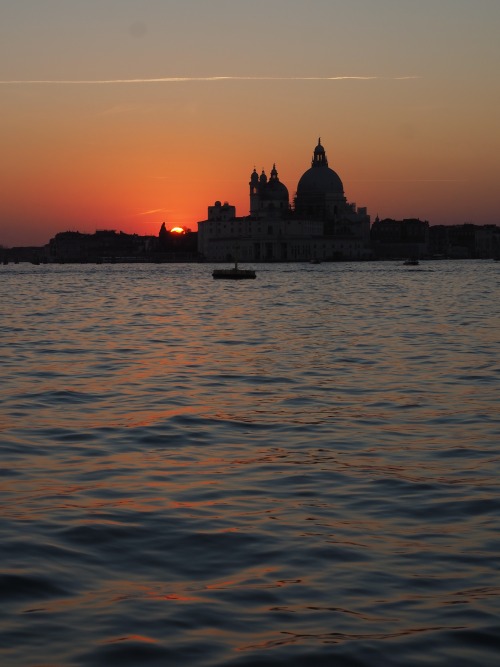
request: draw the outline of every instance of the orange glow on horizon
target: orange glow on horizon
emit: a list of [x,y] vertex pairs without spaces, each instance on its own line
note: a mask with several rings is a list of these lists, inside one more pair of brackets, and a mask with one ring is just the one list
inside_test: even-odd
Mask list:
[[[164,220],[180,235],[207,218],[207,207],[220,199],[236,207],[236,216],[247,216],[250,208],[248,184],[254,166],[269,173],[274,162],[292,202],[300,177],[310,166],[313,150],[320,132],[330,165],[341,177],[348,201],[367,208],[372,219],[418,217],[434,224],[455,224],[470,221],[477,224],[496,223],[495,196],[498,152],[486,133],[470,138],[468,147],[453,139],[463,131],[460,118],[449,119],[443,106],[421,118],[417,104],[423,83],[415,81],[403,88],[387,82],[378,84],[387,105],[371,116],[367,127],[362,92],[354,87],[348,111],[338,106],[338,89],[311,82],[294,83],[295,114],[289,114],[288,100],[293,91],[289,82],[263,83],[256,87],[254,102],[249,107],[245,93],[250,84],[236,81],[229,86],[180,87],[169,89],[168,105],[162,88],[142,88],[140,100],[130,88],[68,89],[42,88],[10,91],[5,112],[5,172],[0,180],[0,245],[45,245],[57,232],[74,231],[92,233],[97,229],[111,229],[143,235],[157,235]],[[312,115],[308,105],[312,94],[325,93],[325,104]],[[267,124],[266,112],[271,107],[281,123]],[[256,135],[245,129],[256,124],[263,129]],[[466,147],[482,160],[466,159]],[[327,109],[338,109],[334,125]]]

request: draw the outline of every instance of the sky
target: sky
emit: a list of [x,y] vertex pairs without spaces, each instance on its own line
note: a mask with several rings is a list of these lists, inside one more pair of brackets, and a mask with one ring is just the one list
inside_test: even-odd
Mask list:
[[269,172],[274,164],[293,198],[300,175],[309,168],[316,143],[320,136],[331,167],[341,176],[348,201],[367,207],[372,219],[416,217],[436,224],[500,224],[497,199],[500,173],[500,39],[500,0],[0,0],[0,246],[43,245],[58,232],[106,229],[157,235],[162,222],[194,230],[207,215],[207,207],[220,199],[236,206],[238,215],[249,214],[249,177],[254,168]]

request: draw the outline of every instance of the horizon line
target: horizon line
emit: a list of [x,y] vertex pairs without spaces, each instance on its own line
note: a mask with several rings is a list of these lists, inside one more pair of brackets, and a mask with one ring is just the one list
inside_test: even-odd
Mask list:
[[163,83],[204,82],[229,81],[331,81],[354,80],[368,81],[375,80],[409,80],[423,78],[418,75],[386,76],[373,75],[365,76],[346,75],[329,77],[313,76],[269,77],[271,76],[218,76],[196,77],[170,77],[148,78],[120,79],[86,80],[52,80],[48,79],[32,80],[0,80],[0,85],[30,84],[63,85],[94,85],[117,84]]

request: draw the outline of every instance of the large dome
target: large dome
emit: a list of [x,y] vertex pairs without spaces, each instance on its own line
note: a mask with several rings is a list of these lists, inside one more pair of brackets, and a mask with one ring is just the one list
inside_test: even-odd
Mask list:
[[317,168],[313,167],[306,171],[300,179],[297,188],[297,195],[318,194],[338,194],[343,195],[344,191],[341,179],[335,171],[328,167]]
[[297,188],[297,196],[337,194],[343,196],[344,192],[342,181],[336,172],[328,167],[328,163],[324,147],[319,139],[318,144],[315,149],[311,168],[305,172],[299,181]]

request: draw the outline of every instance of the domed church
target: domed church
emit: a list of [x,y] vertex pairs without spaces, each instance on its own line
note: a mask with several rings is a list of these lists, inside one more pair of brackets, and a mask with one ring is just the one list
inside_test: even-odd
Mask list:
[[250,215],[257,216],[264,216],[274,218],[283,216],[289,210],[289,195],[287,187],[279,181],[275,163],[268,179],[263,169],[260,178],[255,169],[251,175],[250,180]]
[[218,201],[208,208],[208,219],[198,223],[198,248],[201,255],[209,261],[230,261],[235,257],[241,261],[290,261],[367,259],[370,255],[370,219],[365,208],[357,208],[355,204],[347,202],[342,181],[336,172],[329,167],[325,149],[318,138],[310,167],[299,180],[293,206],[290,205],[288,189],[279,179],[275,163],[268,178],[264,171],[259,175],[255,168],[250,177],[250,212],[248,217],[236,217],[236,207]]
[[312,216],[317,218],[326,219],[337,215],[344,209],[346,202],[342,181],[336,172],[329,167],[325,150],[321,143],[321,139],[318,139],[318,143],[314,150],[311,166],[300,178],[295,199],[295,213],[304,216]]

